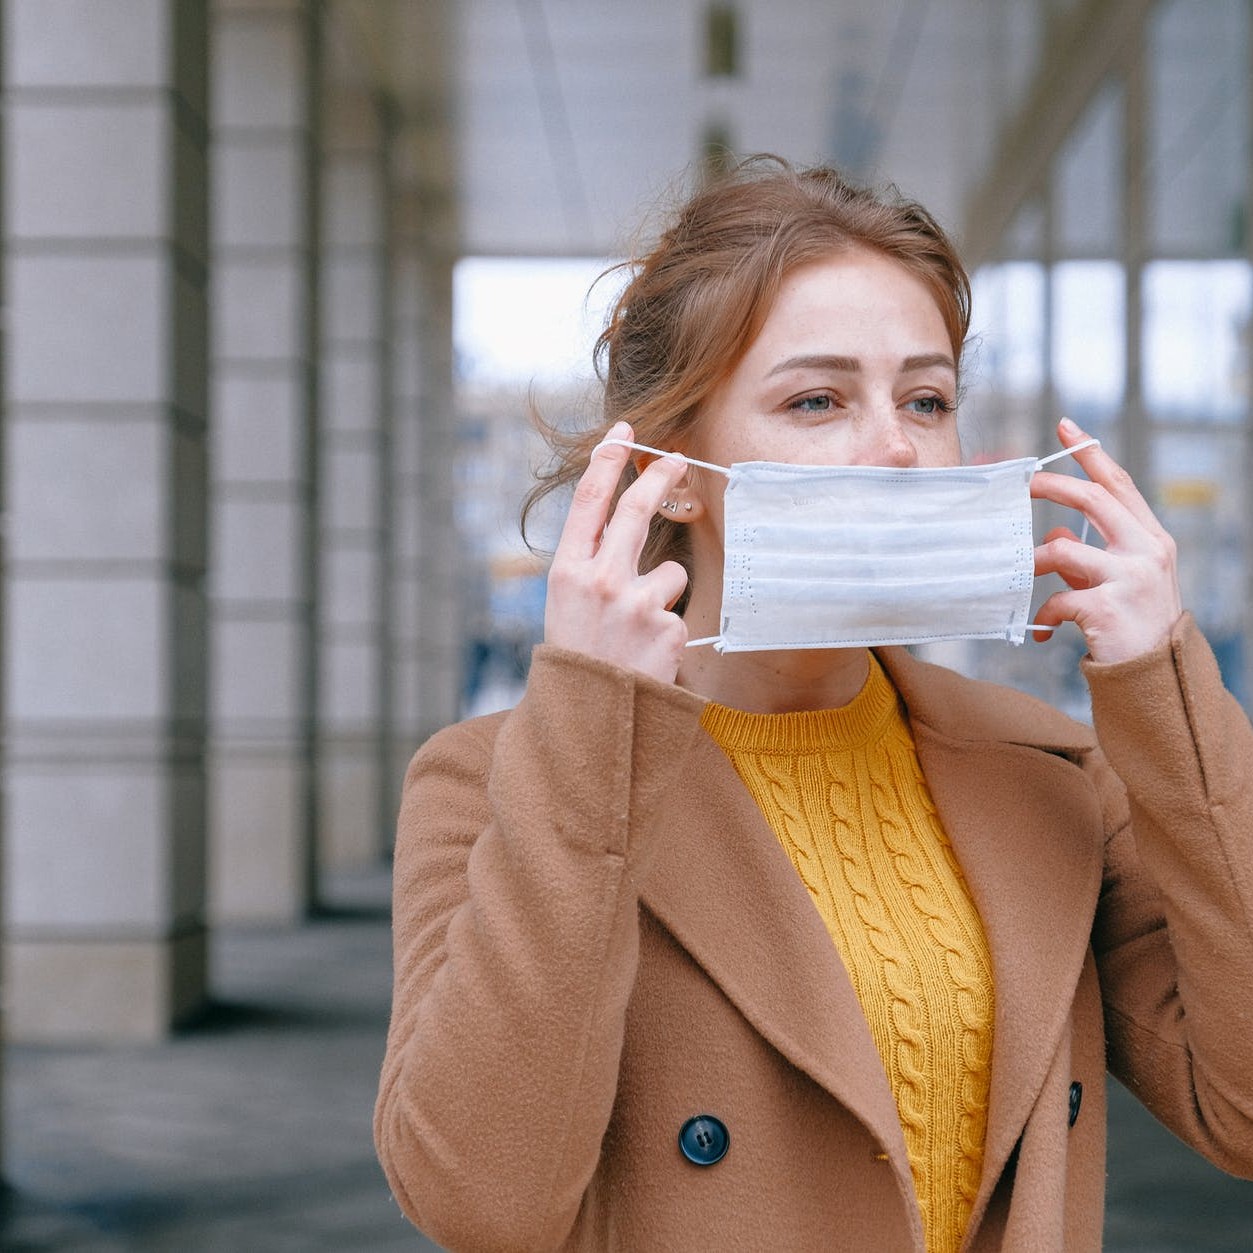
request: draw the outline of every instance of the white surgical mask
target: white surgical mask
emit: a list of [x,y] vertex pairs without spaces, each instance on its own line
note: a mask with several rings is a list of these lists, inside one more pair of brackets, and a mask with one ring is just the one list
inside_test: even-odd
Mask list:
[[[1027,629],[1035,567],[1029,480],[1046,463],[1099,442],[1091,440],[1043,459],[1024,458],[987,465],[922,468],[859,466],[808,466],[762,461],[721,466],[684,457],[691,464],[728,475],[724,501],[724,572],[719,634],[689,644],[711,644],[720,651],[867,646],[994,638],[1021,644]],[[660,452],[644,445],[626,444],[641,451]]]

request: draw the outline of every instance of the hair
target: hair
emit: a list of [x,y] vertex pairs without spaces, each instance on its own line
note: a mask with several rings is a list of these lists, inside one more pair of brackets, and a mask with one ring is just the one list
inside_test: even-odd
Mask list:
[[[785,277],[795,268],[852,248],[870,249],[896,261],[929,288],[941,313],[956,362],[960,362],[970,320],[970,279],[951,241],[929,212],[890,186],[879,192],[857,184],[832,167],[796,167],[778,156],[751,157],[706,184],[680,206],[668,227],[644,257],[609,268],[601,278],[624,271],[631,276],[611,309],[594,349],[595,369],[604,386],[602,420],[588,431],[562,432],[539,421],[556,457],[526,497],[522,513],[524,535],[531,510],[550,492],[578,480],[607,429],[620,419],[632,424],[636,441],[655,447],[683,450],[707,397],[735,367],[761,330]],[[686,525],[656,515],[651,522],[640,568],[646,570],[675,559],[691,572]],[[618,492],[629,486],[637,471],[630,462]]]

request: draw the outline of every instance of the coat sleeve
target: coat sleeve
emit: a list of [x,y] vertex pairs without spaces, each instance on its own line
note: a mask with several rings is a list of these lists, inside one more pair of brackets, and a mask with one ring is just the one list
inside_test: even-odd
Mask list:
[[395,1197],[412,1222],[450,1249],[545,1249],[559,1246],[575,1222],[614,1105],[626,1010],[638,957],[638,886],[663,827],[667,796],[679,786],[687,747],[699,732],[700,699],[683,690],[553,647],[541,646],[521,703],[501,723],[471,722],[440,732],[415,756],[406,777],[398,828],[394,878],[394,986],[392,1016],[375,1115],[375,1144]]
[[1107,842],[1104,880],[1094,939],[1104,1000],[1110,1069],[1171,1130],[1223,1169],[1253,1178],[1253,732],[1243,711],[1223,687],[1213,654],[1189,615],[1183,615],[1167,644],[1145,657],[1111,666],[1085,662],[1100,750],[1092,762],[1106,809]]

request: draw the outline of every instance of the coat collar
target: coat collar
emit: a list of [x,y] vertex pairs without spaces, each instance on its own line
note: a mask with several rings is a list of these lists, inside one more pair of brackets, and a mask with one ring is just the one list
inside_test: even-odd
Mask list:
[[723,751],[707,734],[694,743],[686,773],[693,785],[672,815],[641,889],[642,902],[713,979],[754,1028],[786,1058],[850,1109],[883,1145],[903,1160],[904,1143],[895,1106],[880,1060],[845,967],[792,864]]
[[879,656],[906,704],[923,771],[981,917],[992,956],[996,997],[990,1101],[983,1176],[977,1210],[985,1203],[1031,1112],[1070,1014],[1074,993],[1089,945],[1103,869],[1103,826],[1098,797],[1081,771],[1082,757],[1096,745],[1093,731],[1031,697],[919,662],[901,649],[885,649]]
[[[981,1202],[990,1192],[1026,1122],[1066,1022],[1087,946],[1101,875],[1101,822],[1096,797],[1075,763],[1093,743],[1091,731],[1028,697],[919,662],[900,648],[877,653],[908,710],[923,771],[984,923],[996,978],[993,1067]],[[792,865],[723,752],[708,736],[700,736],[690,752],[691,788],[671,810],[670,828],[641,887],[642,902],[704,969],[763,1038],[859,1118],[907,1179],[908,1167],[897,1111],[877,1051],[843,963]]]
[[1096,746],[1094,731],[1039,700],[1003,686],[967,678],[947,668],[919,660],[902,647],[885,647],[874,651],[907,707],[912,727],[923,724],[953,741],[986,741],[1030,746],[1076,758]]

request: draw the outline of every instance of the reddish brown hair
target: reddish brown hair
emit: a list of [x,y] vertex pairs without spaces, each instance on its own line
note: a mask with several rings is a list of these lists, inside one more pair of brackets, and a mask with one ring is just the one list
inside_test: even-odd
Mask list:
[[[623,419],[633,426],[637,443],[682,451],[705,399],[736,365],[763,326],[785,276],[799,266],[853,247],[869,248],[897,261],[930,289],[945,323],[955,360],[959,363],[970,319],[970,280],[948,236],[923,207],[902,197],[894,187],[880,193],[854,183],[830,167],[797,168],[779,157],[763,156],[747,160],[703,187],[682,206],[648,255],[611,269],[631,274],[594,348],[597,371],[604,384],[603,420],[590,430],[572,434],[546,430],[558,457],[526,498],[522,523],[542,496],[581,477],[596,446],[612,423]],[[640,567],[647,570],[670,558],[690,567],[684,525],[655,516]],[[635,472],[630,467],[621,486],[624,490]]]

